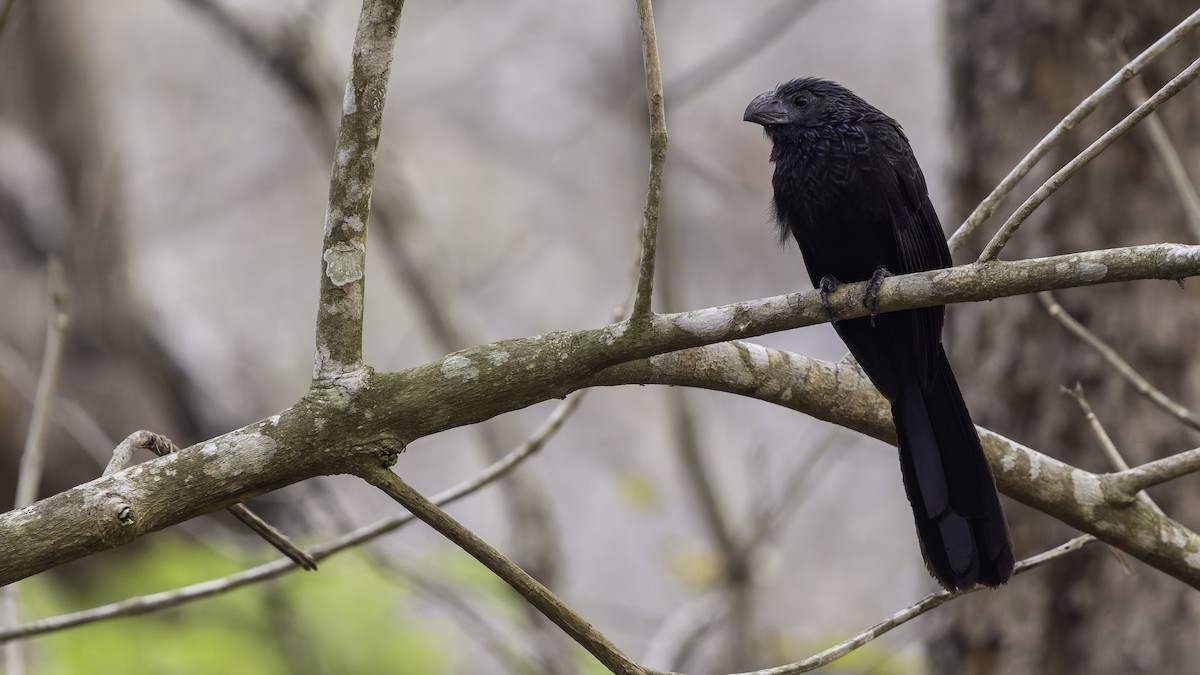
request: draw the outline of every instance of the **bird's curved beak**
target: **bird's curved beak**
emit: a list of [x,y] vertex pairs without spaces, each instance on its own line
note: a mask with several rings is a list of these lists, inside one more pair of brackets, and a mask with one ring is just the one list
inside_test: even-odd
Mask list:
[[776,92],[772,90],[759,95],[752,100],[745,111],[743,120],[765,126],[779,125],[787,122],[788,117],[785,103],[776,96]]

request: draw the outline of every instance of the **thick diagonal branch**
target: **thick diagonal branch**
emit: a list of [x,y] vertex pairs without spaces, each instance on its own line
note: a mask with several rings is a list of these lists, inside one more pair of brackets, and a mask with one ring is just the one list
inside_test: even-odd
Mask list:
[[[343,472],[384,441],[397,447],[431,434],[475,423],[598,383],[597,375],[607,368],[661,354],[823,322],[829,319],[816,291],[811,291],[681,313],[656,315],[638,330],[628,321],[598,328],[507,340],[460,351],[424,365],[393,373],[362,372],[356,377],[343,377],[315,390],[283,413],[164,457],[65,491],[23,509],[0,515],[0,538],[14,554],[0,557],[0,585],[94,553],[116,547],[145,534],[307,478]],[[891,311],[1099,283],[1150,278],[1176,279],[1200,274],[1200,246],[1160,244],[1013,262],[991,262],[888,278],[880,288],[880,310]],[[847,284],[830,296],[833,309],[842,317],[863,316],[862,284]],[[1147,552],[1143,559],[1200,585],[1200,569],[1181,570],[1170,557],[1181,549],[1175,548],[1164,559]],[[1054,462],[1018,445],[1010,453],[1001,442],[992,458],[1011,455],[1015,466]],[[1014,476],[1009,484],[1018,497],[1047,510],[1069,502],[1044,501]],[[1060,517],[1083,530],[1090,527],[1086,511],[1067,509]],[[878,400],[848,397],[838,422],[855,429],[863,425],[848,416],[856,401]],[[167,470],[189,479],[161,480]],[[714,379],[691,385],[715,388]],[[1063,476],[1070,476],[1070,468],[1059,464]],[[760,353],[746,353],[746,359],[759,359]]]

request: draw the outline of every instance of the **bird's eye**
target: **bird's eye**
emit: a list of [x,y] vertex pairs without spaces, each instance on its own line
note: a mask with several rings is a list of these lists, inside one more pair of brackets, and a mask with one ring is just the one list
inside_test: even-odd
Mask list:
[[796,107],[803,108],[807,107],[810,103],[810,100],[808,96],[803,94],[795,97],[793,102]]

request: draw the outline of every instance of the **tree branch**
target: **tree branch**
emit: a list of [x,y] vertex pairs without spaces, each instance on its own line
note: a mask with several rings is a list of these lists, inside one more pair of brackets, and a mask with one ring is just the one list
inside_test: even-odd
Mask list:
[[[45,435],[50,420],[61,367],[66,328],[70,319],[67,310],[67,287],[62,268],[57,258],[50,257],[47,264],[49,306],[42,366],[37,385],[18,473],[14,504],[17,509],[27,506],[36,499],[43,471],[45,451]],[[16,624],[19,618],[19,588],[15,584],[0,590],[0,627],[6,628]],[[23,675],[25,671],[24,653],[20,646],[14,645],[4,650],[5,672],[9,675]],[[8,8],[0,16],[0,30]]]
[[[1145,121],[1146,130],[1170,180],[1180,198],[1195,240],[1200,242],[1200,197],[1175,144],[1172,141],[1164,123],[1159,115],[1153,113]],[[1142,105],[1150,96],[1139,78],[1132,78],[1126,91],[1130,104],[1136,107]],[[1128,55],[1119,46],[1116,53],[1121,60],[1128,61]]]
[[[299,569],[288,560],[277,560],[227,577],[202,582],[170,591],[137,597],[82,611],[32,622],[10,629],[0,629],[0,643],[44,634],[120,616],[133,616],[178,606],[274,578]],[[507,474],[542,448],[547,440],[558,430],[586,392],[581,390],[563,400],[540,427],[520,446],[470,479],[434,496],[431,500],[439,506],[444,506],[470,495]],[[319,561],[342,551],[358,546],[403,527],[416,519],[408,512],[389,516],[362,527],[326,543],[313,547],[309,552],[312,558]]]
[[1106,81],[1102,86],[1082,101],[1029,152],[975,209],[948,240],[951,252],[958,250],[983,222],[993,214],[1000,203],[1044,156],[1060,142],[1067,132],[1076,126],[1096,109],[1102,101],[1114,92],[1126,81],[1134,77],[1159,56],[1184,37],[1200,23],[1200,10],[1197,10],[1169,32],[1160,38]]
[[1200,73],[1200,59],[1198,59],[1117,124],[1106,132],[1052,176],[1012,214],[988,243],[977,261],[982,262],[994,260],[1022,223],[1048,198],[1079,170],[1161,105],[1188,86]]
[[1173,400],[1153,385],[1139,373],[1112,348],[1097,336],[1081,324],[1060,305],[1049,292],[1043,292],[1036,295],[1049,314],[1069,331],[1090,347],[1140,394],[1165,411],[1193,429],[1200,430],[1200,417],[1187,408]]
[[[1077,382],[1073,390],[1065,387],[1061,388],[1064,393],[1074,398],[1081,408],[1088,422],[1107,457],[1118,471],[1126,471],[1130,468],[1122,455],[1089,404],[1084,394],[1082,386]],[[1166,515],[1145,491],[1134,492],[1136,498],[1160,515]]]
[[643,671],[604,636],[548,589],[530,576],[485,542],[413,489],[391,471],[377,464],[364,463],[358,472],[359,476],[386,493],[417,517],[485,565],[593,655],[612,672],[622,675],[644,675]]
[[[885,620],[838,644],[799,662],[746,673],[738,675],[796,675],[814,670],[829,664],[907,622],[958,597],[983,590],[983,586],[976,586],[968,590],[952,593],[942,590],[932,593],[920,601],[892,615]],[[1026,572],[1079,549],[1095,540],[1091,535],[1083,535],[1045,552],[1021,561],[1014,567],[1014,576]],[[647,670],[647,675],[680,675]]]
[[658,225],[664,165],[668,141],[665,115],[663,87],[652,4],[652,0],[636,0],[640,26],[650,120],[649,148],[650,152],[650,167],[642,233],[642,255],[636,294],[632,314],[633,319],[644,319],[649,317],[652,311],[652,299]]
[[1123,493],[1133,496],[1146,489],[1195,472],[1200,471],[1200,447],[1133,468],[1110,476]]
[[403,0],[364,0],[355,38],[352,63],[345,94],[332,171],[322,253],[320,297],[316,325],[316,349],[313,378],[321,382],[356,373],[362,366],[362,333],[366,234],[374,178],[376,149],[380,137],[387,86]]
[[[0,514],[0,539],[17,554],[0,557],[0,584],[6,584],[81,557],[119,546],[137,537],[313,476],[344,472],[384,444],[398,449],[412,440],[532,405],[600,382],[597,374],[612,366],[669,352],[828,321],[828,316],[815,290],[676,314],[654,315],[642,329],[632,330],[630,320],[598,328],[505,340],[461,351],[405,371],[344,377],[311,391],[300,402],[280,414],[175,453],[59,493],[21,510]],[[1200,273],[1200,246],[1157,244],[1013,262],[996,261],[885,279],[879,293],[881,311],[891,311],[1069,287],[1146,278],[1176,279]],[[867,314],[860,301],[864,284],[848,284],[831,294],[832,307],[843,319]],[[1147,545],[1142,553],[1166,570],[1192,579],[1200,570],[1183,571],[1167,558],[1175,552]],[[1068,522],[1087,531],[1079,509],[1065,509]],[[1056,504],[1031,494],[1024,497],[1053,509]],[[850,407],[840,415],[844,426],[862,426],[847,417]],[[1027,491],[1014,476],[1010,485],[1018,495]],[[721,389],[720,379],[693,384]],[[1018,454],[1018,462],[1030,462],[1025,449]],[[1064,480],[1069,481],[1069,468],[1062,464]],[[737,361],[731,373],[746,368]],[[998,447],[994,459],[1006,453]]]
[[[893,444],[896,439],[888,405],[857,367],[826,362],[738,341],[677,352],[611,367],[589,382],[601,386],[644,383],[699,387],[743,395],[790,408]],[[977,428],[1000,492],[1091,535],[1196,588],[1200,588],[1200,567],[1188,561],[1200,559],[1200,536],[1134,499],[1130,487],[1113,477],[1120,474],[1095,474],[1083,471],[983,428]],[[1200,452],[1187,453],[1186,467],[1170,464],[1176,475],[1186,468],[1200,467]]]

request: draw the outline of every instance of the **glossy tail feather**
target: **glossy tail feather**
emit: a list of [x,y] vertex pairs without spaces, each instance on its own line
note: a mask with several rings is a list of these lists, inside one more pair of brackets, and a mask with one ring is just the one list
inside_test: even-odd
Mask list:
[[977,584],[993,587],[1006,583],[1012,575],[1014,560],[1011,539],[992,476],[972,421],[944,352],[939,348],[937,371],[934,377],[923,385],[918,378],[904,378],[901,391],[892,406],[899,443],[899,452],[904,486],[913,511],[923,556],[931,573],[946,590],[966,589]]

